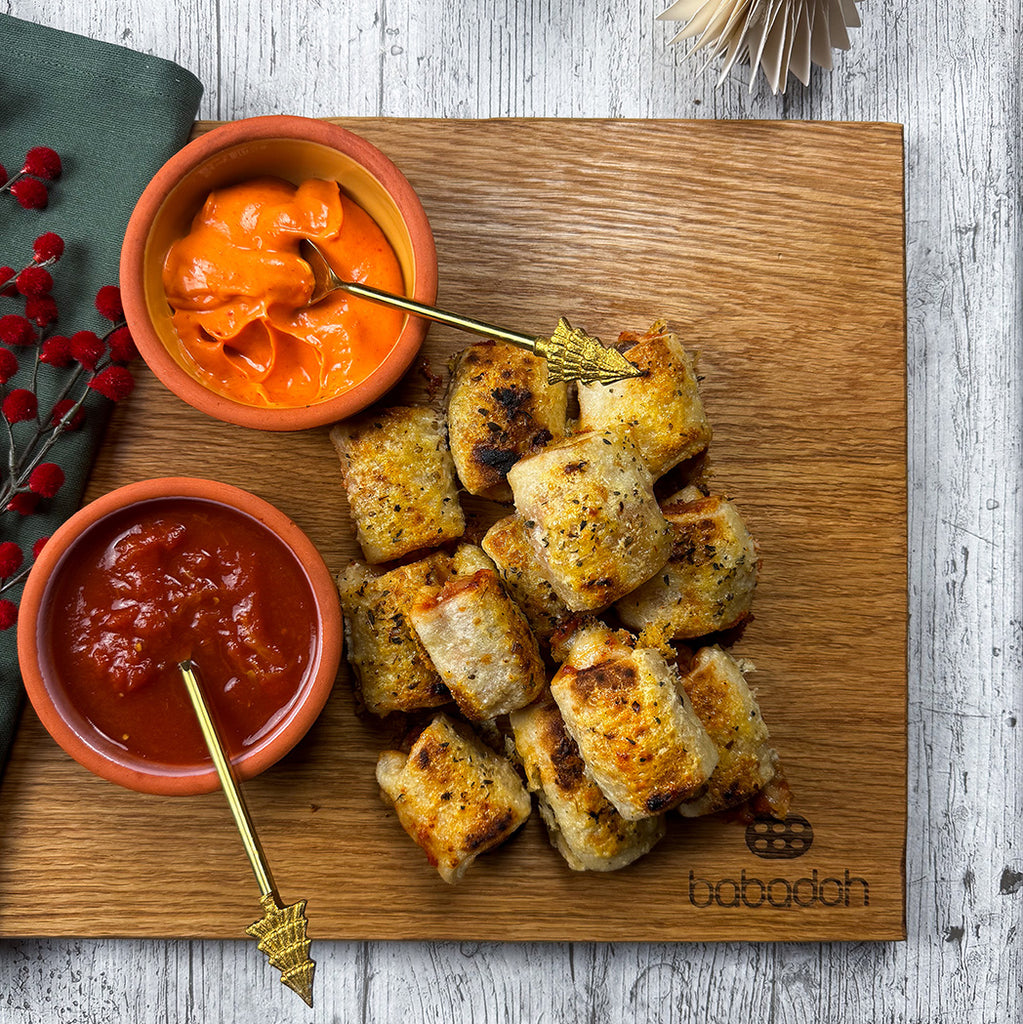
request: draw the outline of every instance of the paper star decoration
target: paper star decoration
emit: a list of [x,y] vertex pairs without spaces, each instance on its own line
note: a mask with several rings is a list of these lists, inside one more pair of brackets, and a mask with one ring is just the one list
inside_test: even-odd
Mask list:
[[689,55],[704,51],[707,57],[704,67],[723,55],[723,66],[718,82],[719,86],[736,62],[751,66],[750,92],[758,69],[762,69],[773,93],[784,92],[789,70],[804,84],[808,84],[811,62],[829,70],[832,66],[832,49],[849,49],[848,28],[859,27],[860,21],[854,0],[676,0],[658,19],[688,23],[671,41],[695,40]]

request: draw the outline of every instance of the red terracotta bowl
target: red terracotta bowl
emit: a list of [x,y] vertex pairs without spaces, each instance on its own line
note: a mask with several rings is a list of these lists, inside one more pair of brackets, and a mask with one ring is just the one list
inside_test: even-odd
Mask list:
[[[82,615],[63,613],[92,552],[101,550],[108,536],[118,536],[154,511],[186,517],[198,511],[215,515],[226,537],[247,536],[275,562],[275,582],[263,604],[271,618],[285,605],[304,608],[305,641],[299,651],[306,664],[298,679],[280,683],[280,699],[271,711],[245,711],[245,741],[238,741],[231,758],[239,779],[251,778],[276,762],[297,744],[320,713],[333,687],[341,657],[342,619],[334,580],[315,547],[294,522],[261,498],[232,486],[196,478],[161,478],[124,486],[85,506],[54,533],[41,552],[28,577],[21,602],[17,640],[20,665],[28,696],[45,728],[70,756],[102,778],[141,792],[176,795],[215,791],[220,784],[182,690],[174,690],[175,676],[145,684],[121,697],[104,689],[113,659],[93,656],[99,670],[88,684],[65,668],[65,621]],[[122,742],[141,718],[148,724],[159,719],[162,751]],[[208,688],[207,696],[222,725],[235,713],[219,690]],[[192,654],[202,677],[203,647]],[[256,675],[255,684],[261,688],[271,676]],[[143,618],[135,612],[131,629]],[[169,737],[182,736],[179,748]],[[290,588],[277,583],[290,578]],[[144,695],[147,687],[161,688]],[[241,635],[261,637],[253,631]]]
[[422,204],[403,174],[382,152],[358,135],[326,121],[293,116],[277,115],[240,120],[216,128],[189,143],[163,166],[144,191],[130,219],[123,244],[120,266],[120,283],[127,322],[142,357],[162,383],[189,404],[221,420],[263,430],[295,430],[324,425],[351,416],[384,395],[409,368],[426,335],[427,321],[409,316],[393,346],[376,370],[358,385],[320,403],[298,408],[259,408],[233,401],[206,388],[174,355],[174,329],[161,277],[164,260],[172,243],[187,234],[193,218],[211,190],[266,174],[298,184],[311,177],[338,180],[343,190],[377,222],[393,248],[401,266],[408,296],[427,305],[436,302],[437,260],[433,236]]

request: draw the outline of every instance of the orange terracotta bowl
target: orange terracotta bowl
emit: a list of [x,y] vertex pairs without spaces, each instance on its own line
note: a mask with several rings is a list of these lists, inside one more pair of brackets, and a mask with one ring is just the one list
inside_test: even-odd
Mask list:
[[[33,565],[21,601],[17,640],[20,666],[28,695],[44,727],[70,756],[102,778],[141,792],[172,795],[212,792],[220,785],[176,666],[179,660],[192,657],[239,779],[251,778],[275,763],[296,745],[320,714],[336,679],[341,656],[342,620],[335,582],[315,547],[294,522],[261,498],[229,485],[196,478],[163,478],[126,485],[85,506],[54,533]],[[109,589],[90,590],[111,563],[102,555],[131,537],[132,559],[110,568],[109,578],[124,597],[106,598]],[[216,612],[182,612],[207,579],[218,583],[229,576],[225,589],[207,589],[219,601]],[[214,664],[221,629],[240,639],[233,642],[242,655]],[[239,596],[234,591],[247,560],[257,566],[244,578],[259,583]],[[201,555],[182,554],[170,536],[180,531]],[[153,658],[139,676],[135,654],[125,651],[131,646]],[[157,651],[178,650],[183,634],[189,650],[165,659]],[[155,566],[154,584],[130,574]],[[236,669],[239,657],[246,658],[247,672]]]
[[378,223],[399,260],[408,297],[432,306],[437,296],[437,260],[433,236],[422,204],[406,178],[389,158],[360,136],[326,121],[295,116],[275,115],[240,120],[217,127],[186,145],[160,169],[141,195],[128,224],[121,254],[120,280],[125,316],[141,356],[163,384],[187,403],[223,421],[264,430],[299,430],[335,422],[358,412],[385,394],[409,368],[425,338],[427,322],[409,315],[391,349],[367,378],[336,396],[298,408],[264,408],[247,405],[215,393],[196,378],[177,354],[175,330],[162,280],[163,264],[170,245],[187,234],[193,219],[211,191],[259,176],[276,176],[297,185],[312,177],[333,180]]

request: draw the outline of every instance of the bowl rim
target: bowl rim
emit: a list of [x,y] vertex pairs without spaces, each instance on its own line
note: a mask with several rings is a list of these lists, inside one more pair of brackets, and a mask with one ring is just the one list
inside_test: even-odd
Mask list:
[[221,786],[215,769],[174,775],[173,766],[164,765],[159,773],[144,771],[135,758],[128,765],[93,747],[65,717],[52,695],[41,664],[39,636],[51,580],[64,556],[85,533],[98,523],[133,506],[157,500],[179,498],[212,501],[252,517],[276,536],[293,555],[306,574],[316,607],[319,637],[318,653],[302,694],[281,724],[259,745],[231,760],[239,780],[253,778],[282,758],[301,740],[321,712],[333,688],[340,667],[343,622],[334,579],[317,548],[297,524],[268,501],[233,485],[199,477],[162,477],[123,485],[84,506],[53,533],[32,566],[21,597],[17,636],[18,657],[26,692],[44,728],[65,752],[83,766],[104,779],[139,792],[163,795],[192,795],[216,791]]
[[423,342],[430,324],[424,319],[409,315],[390,352],[367,378],[337,397],[312,405],[282,408],[264,408],[240,403],[211,391],[184,370],[170,355],[149,319],[146,302],[144,265],[147,240],[154,222],[171,190],[187,175],[219,152],[252,142],[283,139],[313,142],[350,156],[373,175],[394,200],[408,231],[415,264],[415,279],[411,298],[428,306],[436,302],[438,282],[436,243],[420,198],[397,165],[371,142],[330,120],[283,114],[257,116],[219,124],[186,144],[165,162],[144,189],[130,216],[121,249],[119,273],[122,302],[128,324],[140,355],[163,385],[192,407],[223,421],[255,429],[289,431],[322,426],[349,417],[375,402],[396,384],[411,365]]

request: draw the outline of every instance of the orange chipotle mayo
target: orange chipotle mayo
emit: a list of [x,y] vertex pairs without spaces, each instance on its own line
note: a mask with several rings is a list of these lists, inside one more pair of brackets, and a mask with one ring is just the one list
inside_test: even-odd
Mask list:
[[314,286],[313,273],[298,249],[304,237],[319,243],[339,277],[404,294],[401,266],[380,228],[364,210],[341,193],[337,182],[311,179],[298,186],[265,176],[212,192],[193,221],[189,234],[172,245],[164,265],[163,280],[180,346],[176,358],[208,388],[235,401],[258,407],[295,407],[314,404],[348,390],[366,378],[392,347],[403,326],[404,313],[337,292],[306,310]]

